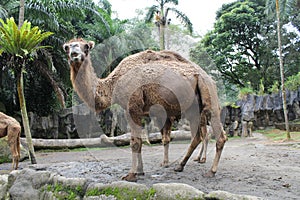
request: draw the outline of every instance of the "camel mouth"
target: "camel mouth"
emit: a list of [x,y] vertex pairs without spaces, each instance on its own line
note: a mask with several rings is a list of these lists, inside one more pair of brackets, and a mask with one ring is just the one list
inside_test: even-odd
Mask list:
[[77,61],[80,60],[81,56],[81,54],[74,52],[73,51],[70,55],[70,59],[73,61]]
[[73,52],[70,54],[72,58],[74,58],[78,57],[79,54],[77,52]]

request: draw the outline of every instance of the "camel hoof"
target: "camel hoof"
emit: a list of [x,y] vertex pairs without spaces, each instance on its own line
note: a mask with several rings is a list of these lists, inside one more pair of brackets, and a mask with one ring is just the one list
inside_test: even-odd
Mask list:
[[193,159],[193,161],[198,162],[200,162],[200,158],[198,157],[197,157]]
[[206,162],[206,158],[201,158],[203,159],[199,160],[200,161],[198,162],[202,164]]
[[143,172],[137,172],[136,175],[139,176],[144,176],[146,174]]
[[215,177],[215,173],[217,172],[208,171],[208,172],[202,175],[204,176],[202,177],[211,178]]
[[174,169],[174,171],[178,172],[182,172],[184,168],[182,165],[178,164]]
[[122,176],[122,180],[124,180],[130,182],[137,182],[137,178],[135,173],[129,173],[129,174],[123,177]]
[[160,164],[161,167],[168,168],[169,167],[169,163],[168,162],[164,162]]

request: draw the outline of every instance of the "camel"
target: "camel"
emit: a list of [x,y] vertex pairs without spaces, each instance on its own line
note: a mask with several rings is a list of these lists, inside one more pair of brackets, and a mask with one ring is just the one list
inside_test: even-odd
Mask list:
[[4,114],[5,113],[0,112],[0,138],[7,136],[8,138],[8,145],[9,145],[12,156],[12,169],[18,169],[18,166],[20,158],[20,141],[21,127],[19,122],[15,119],[11,117]]
[[121,61],[117,67],[105,78],[98,78],[94,71],[90,56],[90,52],[96,44],[92,41],[86,41],[81,38],[71,39],[62,46],[67,55],[70,68],[70,78],[74,89],[82,100],[93,110],[97,113],[107,108],[113,104],[118,104],[125,109],[128,122],[131,129],[131,139],[130,143],[132,154],[132,165],[130,170],[123,180],[132,181],[137,181],[137,175],[144,175],[142,156],[141,152],[142,148],[142,141],[141,137],[142,129],[142,119],[146,116],[154,116],[160,124],[162,136],[162,142],[164,146],[164,162],[168,163],[168,151],[170,139],[171,126],[175,119],[180,119],[183,114],[190,122],[191,132],[194,137],[184,157],[174,169],[176,171],[182,171],[185,165],[193,152],[200,142],[205,138],[207,121],[209,121],[216,136],[216,152],[212,167],[204,176],[211,177],[215,175],[224,145],[226,141],[226,137],[220,119],[220,108],[218,100],[216,84],[209,75],[198,66],[172,51],[163,51],[157,52],[148,50],[129,56]]

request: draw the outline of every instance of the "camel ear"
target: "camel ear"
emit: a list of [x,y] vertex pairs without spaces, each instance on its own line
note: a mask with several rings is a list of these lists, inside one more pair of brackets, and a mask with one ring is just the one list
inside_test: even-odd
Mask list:
[[64,51],[67,52],[69,51],[69,47],[68,44],[64,44],[63,47]]
[[91,50],[94,48],[95,44],[95,42],[93,41],[89,41],[88,43],[90,51]]

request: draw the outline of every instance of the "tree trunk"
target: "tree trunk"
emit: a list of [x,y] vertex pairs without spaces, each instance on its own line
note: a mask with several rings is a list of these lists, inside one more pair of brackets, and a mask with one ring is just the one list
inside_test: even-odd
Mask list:
[[24,12],[25,9],[24,8],[25,0],[20,0],[20,4],[19,17],[18,27],[20,28],[23,24],[24,22],[24,16],[25,10]]
[[23,76],[23,69],[22,69],[18,77],[18,81],[17,86],[18,93],[20,106],[22,117],[23,125],[27,143],[29,156],[30,159],[32,164],[36,164],[37,163],[36,160],[34,149],[32,142],[32,139],[30,130],[28,117],[27,112],[25,99],[24,95]]
[[159,38],[160,42],[160,50],[165,50],[165,28],[166,28],[164,24],[160,24],[160,30],[159,35],[160,33],[159,37],[161,38]]
[[[115,146],[113,147],[120,146],[126,146],[130,144],[131,137],[130,133],[127,133],[122,135],[114,137],[108,137],[104,134],[97,138],[93,138],[71,139],[32,139],[32,143],[35,149],[62,149],[69,148],[69,149],[85,147],[102,147]],[[171,134],[171,139],[174,140],[191,140],[191,135],[190,131],[172,131]],[[156,132],[158,133],[150,133],[149,136],[149,140],[152,144],[156,143],[160,143],[162,138],[160,132]],[[21,142],[23,143],[25,139],[21,137]],[[146,142],[145,138],[143,138],[143,141]]]
[[282,50],[281,39],[280,22],[280,13],[279,4],[279,0],[276,0],[276,7],[277,25],[278,45],[279,51],[279,53],[280,68],[281,82],[282,98],[283,104],[283,108],[285,123],[287,138],[289,141],[291,138],[289,129],[289,125],[287,111],[286,97],[286,93],[284,81],[284,70],[283,61]]

